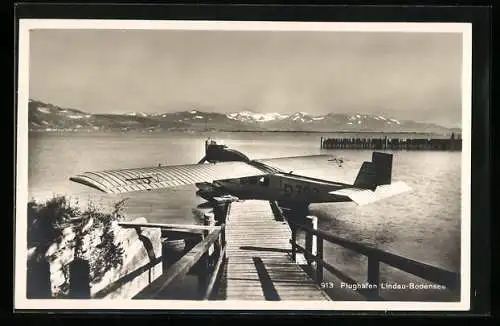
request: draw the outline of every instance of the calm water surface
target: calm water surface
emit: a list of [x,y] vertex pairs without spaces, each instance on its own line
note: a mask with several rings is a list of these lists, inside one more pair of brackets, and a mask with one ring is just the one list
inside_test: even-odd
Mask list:
[[[178,133],[149,134],[115,133],[29,133],[29,198],[42,201],[55,195],[67,195],[85,205],[90,200],[98,202],[105,207],[119,199],[128,198],[126,210],[130,218],[143,216],[152,222],[185,223],[198,223],[196,206],[205,200],[195,196],[196,187],[189,185],[157,192],[117,195],[109,195],[69,181],[69,177],[84,171],[176,164],[190,164],[198,162],[204,155],[204,141],[208,136],[222,141],[230,147],[242,151],[251,158],[264,158],[328,153],[343,158],[344,164],[340,167],[328,162],[319,161],[313,166],[282,166],[299,174],[352,183],[363,161],[371,159],[371,150],[323,150],[319,148],[321,136],[334,136],[327,134],[282,133],[200,133],[196,134]],[[319,228],[340,236],[370,244],[410,258],[454,271],[460,271],[460,240],[461,152],[394,151],[393,180],[405,181],[413,190],[409,193],[365,206],[357,206],[352,203],[314,204],[310,206],[311,213],[319,217]],[[365,264],[363,258],[330,245],[325,250],[326,255],[356,280],[363,281],[367,272],[359,269],[360,264]],[[400,277],[391,271],[392,280]]]

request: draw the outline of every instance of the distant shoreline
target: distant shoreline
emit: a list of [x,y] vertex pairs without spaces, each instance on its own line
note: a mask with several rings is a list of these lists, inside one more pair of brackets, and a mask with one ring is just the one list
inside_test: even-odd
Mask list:
[[294,133],[329,134],[418,134],[441,135],[449,134],[450,136],[452,133],[461,134],[461,131],[451,131],[448,133],[441,133],[421,131],[347,131],[343,130],[339,131],[315,131],[293,130],[156,130],[152,131],[142,130],[129,130],[125,131],[119,130],[74,130],[54,129],[52,130],[29,130],[29,132],[42,133],[59,133],[57,132],[66,133],[142,133],[146,134],[151,133],[164,133],[173,132],[193,134],[196,133],[207,133],[211,132],[230,133]]
[[348,133],[375,134],[373,133],[382,134],[438,134],[434,132],[414,131],[247,131],[243,130],[241,131],[218,131],[221,132],[270,132],[291,133]]

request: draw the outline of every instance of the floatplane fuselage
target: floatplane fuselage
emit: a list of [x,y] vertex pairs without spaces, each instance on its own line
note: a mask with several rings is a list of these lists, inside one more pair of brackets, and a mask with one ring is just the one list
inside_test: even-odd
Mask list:
[[201,197],[208,200],[217,196],[231,195],[243,200],[260,200],[277,201],[281,206],[296,207],[306,207],[312,203],[347,202],[352,201],[359,205],[366,204],[407,191],[409,187],[403,182],[392,182],[392,154],[373,152],[372,161],[363,163],[353,184],[329,181],[281,171],[252,176],[217,180],[210,183],[196,183],[199,190],[197,194]]
[[224,195],[229,194],[237,197],[242,200],[248,200],[252,199],[259,200],[288,201],[311,203],[330,202],[351,201],[341,196],[336,196],[328,193],[349,187],[352,185],[321,180],[303,176],[283,173],[272,174],[214,181],[213,183],[208,183],[196,184],[200,190],[198,194],[205,199],[213,198],[214,195]]
[[[199,188],[197,195],[210,201],[215,197],[232,196],[242,200],[250,199],[275,201],[289,207],[304,207],[312,203],[352,201],[359,205],[366,204],[407,191],[409,187],[403,182],[392,182],[392,154],[377,152],[373,152],[371,161],[364,161],[353,184],[349,184],[304,176],[286,172],[270,164],[268,160],[250,160],[246,155],[217,144],[206,142],[206,156],[197,164],[191,164],[95,171],[85,172],[70,178],[70,180],[110,193],[121,193],[139,191],[150,191],[194,183]],[[318,156],[297,157],[304,162],[312,158],[318,160]],[[328,160],[326,155],[318,155],[320,159]],[[289,159],[298,160],[294,158],[279,158],[280,162]]]

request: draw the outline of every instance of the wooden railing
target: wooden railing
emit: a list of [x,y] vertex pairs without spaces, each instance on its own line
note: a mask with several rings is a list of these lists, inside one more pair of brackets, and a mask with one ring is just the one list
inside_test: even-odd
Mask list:
[[[334,236],[323,231],[312,228],[309,226],[288,220],[291,230],[292,260],[296,259],[297,252],[303,253],[309,264],[314,261],[316,266],[314,271],[316,282],[320,285],[324,280],[324,275],[323,270],[325,269],[345,282],[351,284],[359,283],[348,276],[324,260],[324,241],[327,241],[358,253],[368,257],[367,284],[375,285],[370,289],[359,289],[358,292],[370,300],[379,300],[383,299],[379,296],[380,272],[380,263],[384,263],[395,268],[434,283],[445,286],[452,291],[458,290],[460,285],[458,274],[430,265],[416,261],[394,254],[382,250]],[[305,230],[306,238],[305,247],[300,246],[297,241],[297,230]],[[316,252],[314,253],[312,249],[312,236],[316,237]]]
[[[199,283],[200,296],[203,300],[207,300],[211,298],[218,276],[220,270],[225,260],[226,243],[225,236],[225,224],[221,224],[223,225],[210,227],[210,231],[206,230],[206,236],[197,244],[186,253],[176,262],[167,269],[163,274],[134,296],[134,299],[152,299],[156,298],[172,284],[180,281],[186,277],[191,270],[196,269],[196,274],[198,275]],[[210,253],[210,248],[214,248],[212,256]]]
[[[163,274],[154,280],[133,298],[155,298],[173,282],[182,280],[191,271],[198,276],[199,286],[199,298],[205,300],[210,299],[218,280],[218,276],[225,261],[226,251],[225,225],[193,225],[125,222],[119,222],[120,227],[133,228],[140,232],[140,228],[159,228],[169,235],[196,236],[199,240],[197,244],[189,250],[178,260],[163,248],[161,256],[155,257],[154,252],[148,252],[149,262],[138,267],[110,283],[102,289],[92,295],[90,289],[89,262],[81,259],[74,260],[69,263],[69,289],[68,298],[88,299],[93,298],[103,298],[125,285],[144,273],[154,268],[159,264],[163,265]],[[50,264],[44,259],[38,259],[35,248],[29,248],[28,253],[28,274],[27,297],[37,299],[51,298]],[[150,249],[145,243],[146,251]]]

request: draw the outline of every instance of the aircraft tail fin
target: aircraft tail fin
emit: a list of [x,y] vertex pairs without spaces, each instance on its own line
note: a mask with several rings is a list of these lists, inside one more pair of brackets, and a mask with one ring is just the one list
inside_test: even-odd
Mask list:
[[364,161],[359,171],[355,181],[353,185],[360,188],[364,188],[368,189],[375,190],[377,186],[391,184],[392,174],[392,160],[393,156],[392,154],[377,152],[372,152],[372,161],[370,162]]

